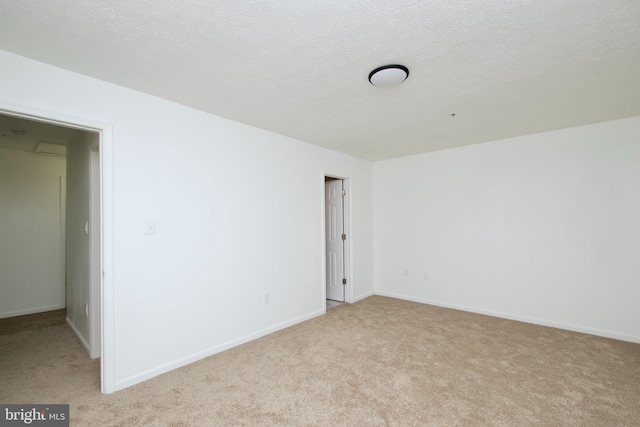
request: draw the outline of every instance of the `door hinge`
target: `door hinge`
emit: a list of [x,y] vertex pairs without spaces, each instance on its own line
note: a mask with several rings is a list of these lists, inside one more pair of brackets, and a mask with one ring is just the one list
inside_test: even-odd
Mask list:
[[345,285],[347,284],[347,279],[345,278],[342,279],[342,284]]
[[343,198],[346,194],[346,190],[341,190],[341,196],[343,196]]
[[342,234],[342,239],[343,241],[346,240],[346,234]]

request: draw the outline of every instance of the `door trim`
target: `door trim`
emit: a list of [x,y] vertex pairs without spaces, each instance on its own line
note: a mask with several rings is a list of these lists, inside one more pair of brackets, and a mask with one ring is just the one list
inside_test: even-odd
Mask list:
[[99,152],[100,186],[100,252],[100,295],[101,305],[100,309],[101,341],[101,393],[111,393],[115,391],[115,357],[114,286],[114,233],[113,148],[113,133],[111,124],[96,121],[67,114],[63,112],[42,110],[32,106],[9,104],[0,101],[0,113],[11,116],[98,133],[100,148]]

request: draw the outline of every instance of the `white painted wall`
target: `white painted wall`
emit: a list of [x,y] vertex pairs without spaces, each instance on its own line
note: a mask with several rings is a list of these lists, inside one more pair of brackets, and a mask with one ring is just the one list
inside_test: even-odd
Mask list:
[[[323,287],[322,182],[323,172],[350,178],[353,188],[353,282],[355,298],[373,291],[372,207],[371,168],[370,162],[217,117],[196,110],[0,51],[3,78],[0,82],[0,103],[35,108],[113,125],[113,206],[114,230],[103,230],[113,235],[114,253],[113,270],[115,334],[103,338],[114,343],[115,388],[119,389],[281,327],[324,313]],[[157,222],[157,235],[144,235],[144,222],[150,218]],[[263,305],[263,292],[271,292],[271,304]]]
[[375,288],[377,293],[640,342],[640,161],[640,117],[498,141],[374,163],[374,208]]
[[64,243],[64,237],[61,230],[61,195],[60,178],[65,176],[65,159],[8,149],[0,149],[0,318],[9,317],[57,309],[64,308],[64,252],[60,250]]

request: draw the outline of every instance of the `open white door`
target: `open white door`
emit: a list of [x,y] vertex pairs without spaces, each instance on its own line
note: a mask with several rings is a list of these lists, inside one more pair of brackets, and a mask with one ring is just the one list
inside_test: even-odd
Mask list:
[[326,235],[326,298],[329,299],[342,302],[345,300],[344,291],[346,280],[344,265],[345,254],[344,243],[344,199],[343,180],[337,179],[325,181],[325,217],[326,225],[325,229]]

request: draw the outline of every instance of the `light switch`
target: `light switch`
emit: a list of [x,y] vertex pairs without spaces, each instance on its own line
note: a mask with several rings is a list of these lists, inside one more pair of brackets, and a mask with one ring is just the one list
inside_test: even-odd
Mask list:
[[154,220],[146,220],[145,223],[145,234],[148,235],[155,235],[156,233],[156,221]]

